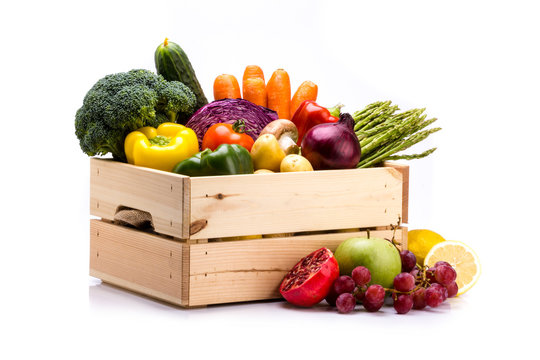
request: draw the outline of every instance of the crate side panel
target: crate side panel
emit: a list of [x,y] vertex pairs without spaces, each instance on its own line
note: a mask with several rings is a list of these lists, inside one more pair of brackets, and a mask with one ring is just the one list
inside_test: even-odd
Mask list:
[[[366,232],[345,232],[341,233],[323,234],[296,237],[220,242],[190,245],[190,257],[189,306],[257,300],[280,298],[278,288],[283,278],[290,269],[303,257],[315,250],[325,246],[334,251],[342,241],[351,237],[366,236]],[[391,238],[393,233],[390,229],[371,231],[371,236],[385,238]],[[396,240],[401,242],[402,230],[396,232]]]
[[402,188],[402,223],[408,223],[408,215],[409,193],[409,166],[405,164],[400,163],[393,161],[388,161],[383,163],[385,167],[391,167],[397,170],[401,173],[403,177]]
[[400,241],[402,250],[404,250],[408,249],[408,227],[402,227],[401,235],[401,239]]
[[170,302],[177,304],[182,304],[182,243],[170,240],[154,235],[99,220],[91,220],[90,231],[90,274],[99,278],[106,282]]
[[[287,271],[301,258],[309,253],[324,246],[334,251],[341,242],[352,237],[366,237],[368,232],[360,231],[358,232],[342,232],[278,238],[215,242],[211,242],[203,244],[192,244],[190,250],[190,276],[208,273],[231,272],[242,270],[251,270],[270,271],[274,270]],[[370,236],[374,237],[392,239],[393,230],[376,230],[370,231]],[[404,227],[395,232],[397,242],[402,242]]]
[[187,177],[161,171],[103,159],[92,158],[91,163],[90,196],[90,211],[91,215],[113,220],[119,205],[149,212],[152,216],[154,228],[158,233],[184,238],[188,236],[183,225],[184,203],[184,181]]
[[191,178],[191,225],[203,222],[204,226],[191,233],[191,238],[210,238],[245,235],[265,234],[381,226],[386,226],[396,222],[402,211],[402,174],[393,168],[374,168],[369,169],[341,170],[252,175],[195,178]]
[[257,272],[251,271],[247,272],[241,271],[233,273],[225,273],[190,276],[190,293],[189,306],[196,306],[261,300],[278,299],[281,297],[279,291],[279,285],[287,272],[277,271]]

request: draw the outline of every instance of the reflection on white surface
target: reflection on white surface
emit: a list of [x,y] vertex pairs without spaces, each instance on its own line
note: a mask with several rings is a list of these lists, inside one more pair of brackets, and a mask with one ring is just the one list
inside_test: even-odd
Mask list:
[[101,308],[146,308],[150,311],[154,310],[165,311],[172,309],[182,309],[145,296],[105,283],[98,279],[90,277],[89,284],[89,303],[91,308],[98,310]]
[[[338,318],[346,316],[373,316],[377,317],[398,316],[392,306],[391,301],[387,301],[385,306],[379,311],[374,313],[368,313],[359,304],[353,313],[344,315],[338,314],[335,308],[327,305],[324,301],[311,308],[300,308],[292,305],[282,300],[272,300],[210,305],[206,307],[188,309],[158,300],[127,290],[105,283],[98,279],[90,277],[89,284],[89,303],[92,310],[99,311],[105,309],[122,309],[122,311],[141,310],[153,312],[167,312],[181,315],[187,313],[199,317],[203,317],[207,314],[219,315],[234,314],[247,318],[246,314],[255,314],[264,318],[268,315],[267,310],[272,309],[270,317],[278,318],[282,316],[304,316],[300,314],[321,314]],[[464,296],[446,300],[441,306],[434,309],[429,307],[420,311],[411,310],[408,316],[430,316],[435,313],[443,316],[459,309],[467,302]]]

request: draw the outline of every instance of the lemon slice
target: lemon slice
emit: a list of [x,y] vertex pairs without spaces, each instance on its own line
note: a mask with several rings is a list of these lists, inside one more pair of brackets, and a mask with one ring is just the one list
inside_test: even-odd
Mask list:
[[458,291],[457,295],[461,295],[468,291],[477,281],[481,272],[481,268],[478,256],[475,253],[470,247],[459,241],[444,241],[433,246],[425,258],[425,265],[432,267],[437,261],[447,261],[456,271],[457,275],[456,282],[458,286]]

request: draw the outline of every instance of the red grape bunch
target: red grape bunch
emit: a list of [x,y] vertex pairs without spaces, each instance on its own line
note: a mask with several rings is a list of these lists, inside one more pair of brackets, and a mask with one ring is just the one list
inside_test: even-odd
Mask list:
[[422,309],[428,306],[434,308],[438,306],[448,298],[453,297],[458,293],[458,287],[455,281],[457,276],[456,272],[448,262],[440,261],[430,268],[421,268],[417,265],[415,255],[408,250],[400,251],[402,263],[402,272],[395,277],[393,283],[393,289],[387,289],[377,284],[369,284],[371,280],[370,270],[362,266],[355,267],[350,275],[341,275],[334,281],[326,298],[327,303],[337,308],[338,312],[345,314],[353,311],[359,302],[367,312],[375,312],[382,308],[387,294],[391,295],[395,311],[399,314],[406,314],[412,309]]

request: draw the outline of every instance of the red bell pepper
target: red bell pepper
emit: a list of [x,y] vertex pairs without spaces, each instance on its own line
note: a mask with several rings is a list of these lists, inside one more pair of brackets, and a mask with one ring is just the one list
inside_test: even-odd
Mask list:
[[297,144],[300,145],[304,135],[314,126],[320,124],[338,122],[339,118],[331,115],[328,109],[319,105],[315,101],[305,100],[300,105],[291,120],[296,126],[298,130],[298,140]]

